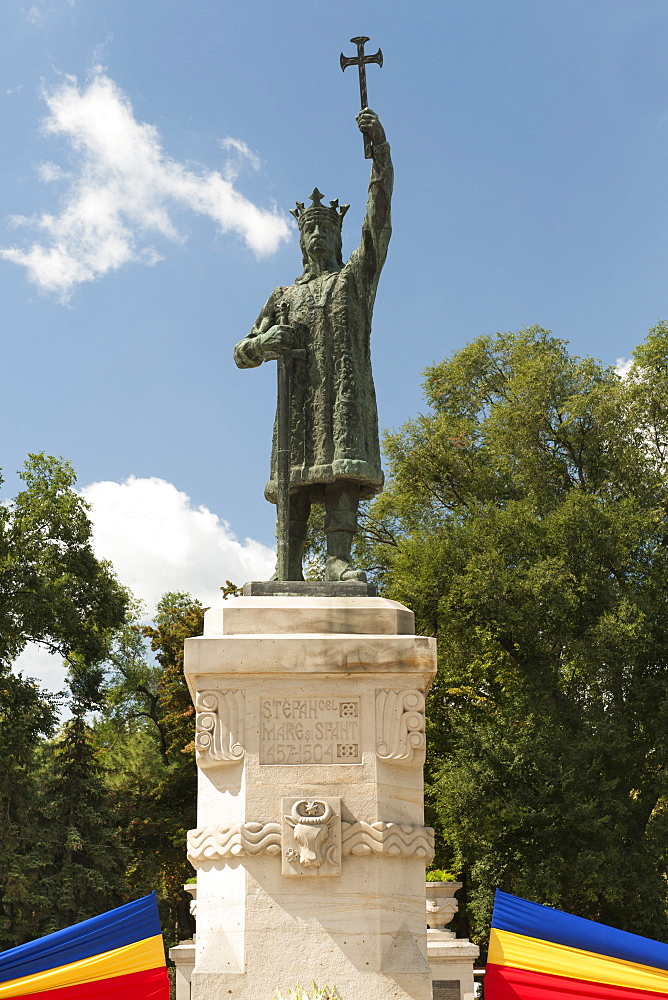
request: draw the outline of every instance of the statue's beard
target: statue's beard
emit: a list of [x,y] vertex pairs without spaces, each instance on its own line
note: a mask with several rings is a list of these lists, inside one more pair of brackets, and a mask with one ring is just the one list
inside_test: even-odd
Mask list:
[[309,249],[306,250],[306,257],[308,264],[317,267],[326,267],[334,270],[340,266],[335,252],[330,247],[322,247],[322,252],[313,252]]

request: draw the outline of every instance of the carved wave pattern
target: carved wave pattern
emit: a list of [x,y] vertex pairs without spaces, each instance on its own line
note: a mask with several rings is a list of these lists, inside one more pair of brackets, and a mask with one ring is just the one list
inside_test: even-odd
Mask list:
[[424,763],[426,746],[425,731],[425,697],[418,689],[390,690],[381,689],[376,692],[376,753],[379,758],[400,765],[420,765]]
[[244,694],[242,690],[230,690],[224,691],[206,690],[197,692],[196,703],[196,729],[195,742],[198,764],[202,767],[228,764],[241,760],[245,753],[243,744]]
[[342,854],[358,856],[377,854],[389,857],[417,857],[431,860],[434,855],[434,832],[432,828],[383,822],[368,823],[363,821],[342,823]]
[[[209,826],[188,831],[188,859],[195,868],[206,863],[262,854],[277,855],[281,853],[282,845],[281,824],[251,822],[226,826]],[[395,823],[355,821],[341,823],[341,855],[366,856],[374,854],[390,858],[418,857],[430,861],[434,855],[434,832],[432,828]]]
[[281,853],[281,825],[277,823],[268,823],[251,822],[226,826],[209,826],[188,831],[188,842],[187,858],[195,868],[205,862],[212,862],[246,856],[254,856],[262,854],[277,855]]

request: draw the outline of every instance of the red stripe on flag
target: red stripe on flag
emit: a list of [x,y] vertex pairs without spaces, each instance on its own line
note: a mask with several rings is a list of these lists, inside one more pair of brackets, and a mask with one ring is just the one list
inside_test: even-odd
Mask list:
[[487,964],[484,985],[485,1000],[661,1000],[668,997],[668,993],[651,991],[593,982],[492,964]]
[[166,968],[163,967],[111,978],[28,994],[13,994],[20,1000],[119,1000],[169,1000],[170,992],[169,981]]

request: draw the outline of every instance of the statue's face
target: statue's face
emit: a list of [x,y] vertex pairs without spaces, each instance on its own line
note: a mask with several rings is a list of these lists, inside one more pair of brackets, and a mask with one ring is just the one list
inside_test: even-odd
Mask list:
[[336,259],[340,233],[337,224],[322,216],[315,215],[306,219],[302,227],[300,240],[305,253],[314,260],[321,261]]

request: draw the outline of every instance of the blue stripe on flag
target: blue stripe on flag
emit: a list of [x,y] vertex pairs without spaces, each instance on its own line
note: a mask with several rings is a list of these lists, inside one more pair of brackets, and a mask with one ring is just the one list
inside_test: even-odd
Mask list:
[[31,975],[75,962],[161,934],[161,929],[155,892],[135,901],[35,940],[0,953],[0,983]]
[[649,939],[539,904],[496,890],[492,920],[492,927],[533,938],[539,939],[668,971],[668,944]]

